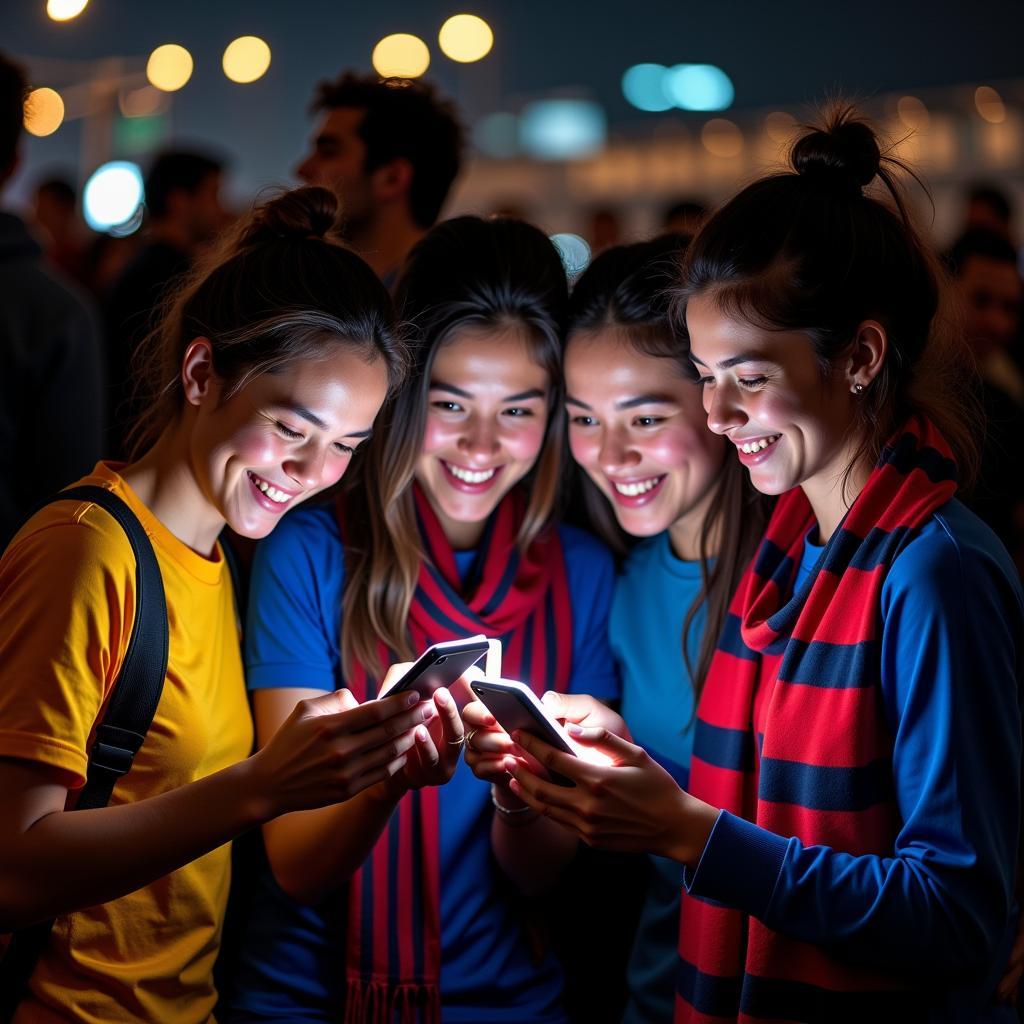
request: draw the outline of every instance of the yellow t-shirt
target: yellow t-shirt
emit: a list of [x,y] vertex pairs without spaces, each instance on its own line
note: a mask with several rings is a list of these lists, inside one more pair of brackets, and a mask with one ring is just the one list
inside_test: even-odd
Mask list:
[[[72,789],[83,785],[94,724],[119,674],[134,618],[136,566],[127,537],[107,512],[88,502],[68,500],[46,506],[21,529],[0,561],[0,755],[43,763],[57,769]],[[230,847],[226,845],[120,899],[57,918],[48,947],[31,980],[30,993],[15,1015],[16,1024],[47,1024],[59,1021],[201,1024],[210,1020],[216,996],[211,975],[218,948],[230,877]],[[172,535],[149,511],[112,467],[101,462],[82,482],[108,487],[129,504],[152,540],[163,578],[169,617],[169,666],[156,716],[130,772],[115,787],[110,805],[137,801],[180,787],[240,761],[250,753],[252,740],[230,576],[219,548],[217,561],[201,557]]]

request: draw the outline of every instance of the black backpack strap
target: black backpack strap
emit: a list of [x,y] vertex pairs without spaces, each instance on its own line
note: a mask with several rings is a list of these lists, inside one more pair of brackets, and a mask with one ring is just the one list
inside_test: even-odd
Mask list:
[[[103,719],[98,724],[87,767],[87,779],[75,804],[75,809],[91,809],[107,806],[117,780],[129,771],[155,715],[162,692],[168,661],[169,629],[163,581],[153,547],[136,515],[122,499],[105,488],[84,484],[59,493],[39,506],[65,500],[89,501],[103,508],[119,523],[128,538],[136,561],[135,617],[123,663]],[[20,1001],[39,957],[45,949],[54,922],[49,920],[15,932],[0,965],[0,1021],[9,1021]]]

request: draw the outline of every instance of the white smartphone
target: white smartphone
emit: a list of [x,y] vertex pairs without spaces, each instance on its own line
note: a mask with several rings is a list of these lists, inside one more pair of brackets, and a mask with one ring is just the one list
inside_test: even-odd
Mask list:
[[379,699],[407,691],[417,691],[423,699],[428,699],[439,687],[450,687],[470,668],[490,653],[493,642],[481,635],[464,639],[438,643],[428,648],[406,672],[378,695]]
[[[509,734],[516,730],[529,733],[561,751],[577,757],[580,749],[530,688],[521,682],[503,679],[499,680],[475,679],[470,681],[470,687],[474,693],[488,709],[505,731]],[[534,764],[533,768],[538,768],[554,783],[564,786],[575,785],[568,778]]]

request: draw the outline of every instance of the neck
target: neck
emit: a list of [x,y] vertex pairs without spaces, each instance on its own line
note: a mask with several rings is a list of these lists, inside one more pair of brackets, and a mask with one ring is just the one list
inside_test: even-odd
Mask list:
[[349,241],[352,247],[368,264],[381,279],[402,265],[411,248],[427,233],[412,220],[406,209],[395,206],[385,206],[375,213],[374,217],[363,224],[353,226],[349,234]]
[[186,423],[181,419],[167,427],[153,446],[138,460],[125,467],[121,474],[142,501],[156,517],[174,536],[203,557],[212,556],[217,538],[226,522],[203,492],[192,468],[188,443],[190,434]]
[[714,499],[715,491],[713,487],[698,503],[669,527],[669,543],[674,554],[680,559],[686,561],[697,561],[705,554],[710,557],[718,554],[721,538],[721,521],[714,523],[706,541],[706,551],[702,552],[701,542],[706,519]]
[[849,509],[863,489],[871,472],[870,458],[866,456],[854,457],[859,443],[850,441],[831,466],[801,485],[818,523],[819,543],[824,544],[828,541]]

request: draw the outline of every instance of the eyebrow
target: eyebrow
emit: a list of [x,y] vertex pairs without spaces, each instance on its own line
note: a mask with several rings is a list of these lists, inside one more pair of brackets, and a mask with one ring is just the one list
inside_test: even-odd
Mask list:
[[[772,362],[764,354],[755,352],[744,352],[721,361],[716,364],[716,367],[720,369],[727,369],[744,362]],[[705,367],[708,365],[696,356],[691,351],[690,356],[691,361]]]
[[[298,403],[284,402],[279,406],[297,415],[321,430],[328,431],[328,425],[312,411]],[[365,430],[348,432],[343,436],[353,438],[367,438],[371,436],[373,431],[370,427]]]
[[[649,404],[673,405],[678,404],[676,399],[669,396],[650,393],[639,395],[616,403],[615,409],[626,410]],[[588,411],[592,411],[592,407],[586,403],[570,395],[566,395],[565,403],[575,405]]]
[[[441,381],[432,381],[430,385],[431,390],[441,390],[465,399],[472,399],[473,395],[469,392],[454,385]],[[505,402],[511,402],[524,401],[536,398],[545,398],[545,391],[535,388],[507,396],[501,400]]]

